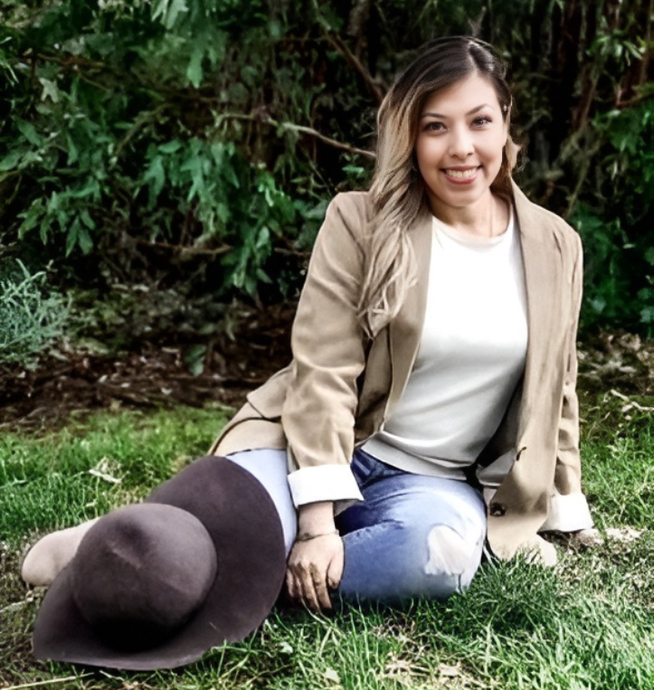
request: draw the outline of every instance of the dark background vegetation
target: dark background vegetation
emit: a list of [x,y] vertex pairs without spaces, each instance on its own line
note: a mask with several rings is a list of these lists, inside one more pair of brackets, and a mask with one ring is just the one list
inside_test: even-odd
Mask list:
[[7,362],[44,347],[35,334],[45,329],[112,352],[149,344],[181,344],[190,371],[200,372],[214,341],[232,334],[243,304],[260,307],[295,299],[303,280],[303,268],[328,201],[339,190],[366,187],[372,171],[376,108],[393,79],[423,41],[445,34],[473,34],[494,43],[511,65],[516,104],[515,123],[522,136],[525,164],[517,179],[531,198],[567,218],[580,231],[586,248],[586,288],[582,324],[587,331],[618,328],[648,336],[654,335],[654,98],[652,50],[653,0],[471,0],[103,0],[3,0],[0,16],[0,280],[6,299],[0,327],[0,358]]

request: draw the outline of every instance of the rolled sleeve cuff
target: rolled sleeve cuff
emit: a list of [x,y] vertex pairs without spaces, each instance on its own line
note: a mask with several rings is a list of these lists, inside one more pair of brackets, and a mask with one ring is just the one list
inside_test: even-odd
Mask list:
[[593,527],[593,521],[586,498],[583,494],[579,493],[564,495],[557,493],[551,497],[550,510],[547,519],[539,531],[549,531],[572,532]]
[[293,500],[296,508],[305,504],[324,501],[333,501],[338,503],[338,512],[354,502],[364,500],[349,465],[319,465],[321,466],[307,467],[292,472],[287,476]]

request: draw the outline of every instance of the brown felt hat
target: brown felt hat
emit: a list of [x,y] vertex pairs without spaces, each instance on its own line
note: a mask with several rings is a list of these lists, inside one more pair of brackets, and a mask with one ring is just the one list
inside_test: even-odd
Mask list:
[[203,457],[155,490],[143,503],[120,508],[109,513],[92,526],[83,539],[72,562],[55,578],[43,601],[35,625],[33,644],[36,658],[130,670],[146,670],[177,667],[195,661],[212,646],[240,640],[258,627],[269,613],[281,589],[285,568],[285,551],[281,523],[272,499],[255,476],[225,458]]

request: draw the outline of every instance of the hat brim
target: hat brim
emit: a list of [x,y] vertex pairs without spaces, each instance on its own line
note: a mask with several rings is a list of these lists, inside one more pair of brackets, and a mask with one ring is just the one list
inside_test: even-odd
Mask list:
[[154,648],[129,652],[108,647],[85,620],[76,606],[73,594],[71,565],[67,566],[52,583],[39,610],[33,636],[35,658],[130,670],[150,670],[182,666],[199,659],[210,647],[241,640],[258,627],[270,612],[280,592],[285,572],[285,550],[282,529],[277,510],[267,491],[253,475],[225,458],[204,456],[155,490],[145,501],[172,505],[187,511],[199,519],[208,531],[215,545],[218,562],[216,578],[201,608],[172,638]]

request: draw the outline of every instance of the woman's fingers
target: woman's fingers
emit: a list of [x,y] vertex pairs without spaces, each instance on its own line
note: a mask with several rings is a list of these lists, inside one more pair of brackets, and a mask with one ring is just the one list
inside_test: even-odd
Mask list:
[[302,580],[303,603],[313,610],[318,611],[322,608],[320,597],[318,592],[320,587],[320,574],[315,567],[309,569],[309,572],[303,573]]
[[333,584],[338,584],[342,570],[343,554],[343,545],[339,535],[328,535],[319,539],[303,542],[296,542],[291,553],[287,569],[286,581],[289,597],[315,610],[328,609],[332,607],[328,588]]
[[326,602],[322,593],[326,588],[326,570],[321,570],[320,565],[308,562],[296,563],[292,571],[292,584],[288,594],[297,601],[310,608],[317,611],[324,607],[329,608],[331,604],[328,597]]
[[319,608],[328,610],[332,608],[331,600],[329,594],[327,582],[327,570],[323,570],[322,572],[317,572],[312,573],[312,581],[315,600]]
[[329,564],[327,571],[327,584],[329,588],[334,590],[338,588],[342,578],[344,566],[344,550],[342,547],[339,553],[333,558]]
[[293,572],[289,566],[287,566],[286,575],[286,585],[289,597],[293,600],[298,600],[300,597],[300,591],[298,587],[296,582],[296,578]]
[[293,566],[289,564],[286,576],[286,582],[288,593],[290,598],[312,609],[317,610],[321,609],[320,601],[321,599],[318,594],[316,585],[314,583],[314,577],[319,582],[319,575],[314,575],[305,568],[297,565]]

